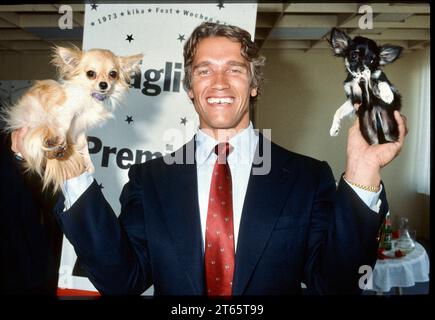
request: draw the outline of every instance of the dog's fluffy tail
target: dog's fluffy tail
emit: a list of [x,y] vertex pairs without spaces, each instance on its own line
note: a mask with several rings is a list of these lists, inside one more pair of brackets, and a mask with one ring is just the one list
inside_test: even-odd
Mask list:
[[85,169],[82,157],[72,144],[68,143],[64,156],[60,159],[46,159],[46,164],[43,176],[43,189],[46,189],[51,186],[53,188],[53,192],[56,192],[60,190],[63,183],[67,177],[72,177],[80,175]]
[[44,137],[48,134],[49,129],[45,127],[37,127],[35,128],[29,128],[23,139],[23,143],[22,148],[25,155],[26,161],[25,163],[26,169],[35,172],[40,176],[43,177],[43,169],[45,166],[46,162],[44,154],[43,145]]
[[16,121],[14,117],[16,112],[14,107],[6,102],[2,101],[2,105],[0,109],[0,130],[5,133],[9,134],[13,131],[22,127],[23,126]]
[[[43,173],[42,169],[45,165],[44,158],[44,153],[42,148],[43,144],[43,138],[48,131],[47,127],[35,125],[34,127],[29,127],[27,132],[23,139],[23,153],[25,153],[26,161],[24,164],[26,171],[31,171],[36,173],[42,177]],[[23,118],[22,115],[24,108],[15,108],[7,104],[0,112],[0,118],[1,130],[9,135],[15,130],[21,129],[26,126],[26,123],[19,120]]]
[[23,140],[23,151],[26,160],[24,164],[26,171],[31,171],[36,173],[43,179],[43,190],[51,188],[54,193],[60,190],[61,187],[66,178],[80,175],[84,170],[84,165],[82,157],[68,138],[65,150],[61,158],[47,158],[47,152],[49,149],[45,144],[46,138],[54,135],[51,129],[47,127],[37,127],[35,128],[29,128]]

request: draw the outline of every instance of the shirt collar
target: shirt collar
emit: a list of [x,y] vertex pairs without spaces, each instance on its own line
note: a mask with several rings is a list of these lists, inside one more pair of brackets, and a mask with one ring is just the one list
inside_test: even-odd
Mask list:
[[[228,161],[232,161],[250,164],[252,163],[258,140],[258,133],[254,130],[252,122],[250,122],[248,127],[242,130],[228,141],[234,149],[228,157]],[[199,129],[195,137],[196,145],[196,160],[198,165],[200,166],[205,163],[207,159],[214,155],[214,149],[218,141],[200,129]]]

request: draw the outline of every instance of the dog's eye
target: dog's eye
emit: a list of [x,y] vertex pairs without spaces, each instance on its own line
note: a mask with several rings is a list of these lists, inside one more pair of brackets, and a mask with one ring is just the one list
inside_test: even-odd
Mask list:
[[118,74],[116,71],[111,71],[109,74],[109,75],[112,79],[116,79]]
[[96,75],[96,73],[94,71],[90,70],[86,72],[87,77],[90,79],[95,79]]
[[354,60],[358,58],[358,53],[356,52],[352,52],[351,55],[351,59]]

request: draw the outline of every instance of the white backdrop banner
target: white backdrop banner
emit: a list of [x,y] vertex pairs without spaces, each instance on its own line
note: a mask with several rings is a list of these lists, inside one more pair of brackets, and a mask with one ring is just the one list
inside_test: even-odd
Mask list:
[[[85,8],[85,19],[83,49],[102,48],[108,49],[119,55],[144,54],[141,69],[141,74],[132,80],[132,86],[128,95],[116,109],[115,118],[89,133],[89,150],[96,169],[94,176],[101,187],[106,198],[116,213],[120,213],[119,195],[128,178],[128,170],[133,163],[141,163],[176,150],[193,137],[198,125],[198,119],[193,106],[182,86],[183,70],[183,46],[194,28],[205,21],[236,25],[249,31],[254,39],[257,4],[225,4],[221,0],[218,4],[87,4]],[[69,241],[64,237],[59,275],[59,288],[96,291],[81,267],[73,248]],[[152,288],[145,293],[152,294]]]

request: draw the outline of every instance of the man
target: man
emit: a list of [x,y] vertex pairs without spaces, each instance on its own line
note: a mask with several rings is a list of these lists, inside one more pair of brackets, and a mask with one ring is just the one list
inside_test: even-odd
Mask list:
[[[185,67],[185,86],[199,116],[200,127],[195,137],[174,154],[130,167],[129,181],[124,187],[120,198],[122,209],[118,220],[92,177],[86,173],[68,180],[64,187],[65,200],[60,202],[57,214],[61,225],[98,290],[106,294],[140,294],[153,284],[156,295],[268,295],[301,293],[301,281],[313,293],[335,293],[358,292],[359,266],[375,264],[378,230],[388,209],[379,170],[399,153],[405,134],[405,125],[400,115],[396,114],[401,134],[399,142],[369,147],[363,139],[356,123],[349,133],[346,180],[340,179],[337,191],[331,170],[327,164],[286,150],[257,135],[249,121],[249,107],[254,103],[260,88],[262,59],[248,33],[240,28],[204,22],[194,30],[184,49]],[[270,170],[264,174],[254,174],[261,154],[265,162],[270,161]],[[194,161],[189,163],[190,149],[195,153]],[[13,150],[19,151],[19,137]],[[183,163],[173,163],[172,159],[181,159]]]

